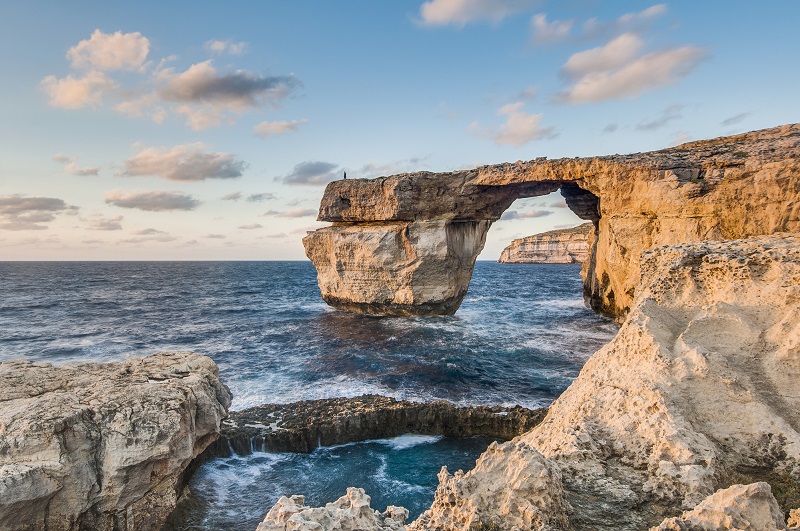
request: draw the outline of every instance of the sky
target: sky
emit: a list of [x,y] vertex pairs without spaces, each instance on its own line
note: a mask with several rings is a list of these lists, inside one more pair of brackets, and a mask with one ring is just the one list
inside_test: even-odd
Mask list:
[[[325,184],[347,172],[348,178],[368,178],[410,171],[446,171],[520,160],[629,153],[659,149],[686,142],[800,121],[799,2],[690,1],[654,2],[571,0],[462,0],[190,2],[31,1],[0,4],[0,209],[0,260],[304,260],[301,240],[306,231],[327,225],[315,219]],[[518,200],[491,229],[481,259],[495,260],[511,239],[580,223],[556,195]]]

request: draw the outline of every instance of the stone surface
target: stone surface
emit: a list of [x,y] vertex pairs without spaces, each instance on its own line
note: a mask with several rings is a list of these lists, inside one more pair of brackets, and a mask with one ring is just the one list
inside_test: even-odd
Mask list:
[[733,136],[695,142],[655,152],[612,156],[519,162],[448,173],[411,173],[369,180],[357,179],[329,183],[321,202],[319,220],[333,222],[333,226],[308,234],[304,240],[307,255],[316,266],[323,299],[336,308],[371,313],[454,313],[467,290],[475,258],[483,247],[486,231],[517,198],[543,195],[560,189],[569,207],[581,218],[595,222],[596,230],[589,241],[591,252],[582,269],[585,299],[595,311],[621,318],[629,311],[640,275],[639,259],[641,252],[655,246],[707,240],[737,239],[786,231],[800,231],[800,125],[795,124]]
[[589,242],[590,236],[594,231],[593,223],[586,223],[572,228],[550,231],[514,240],[502,252],[498,261],[502,263],[539,263],[572,264],[585,262],[589,256]]
[[216,365],[207,357],[185,353],[163,353],[144,358],[109,364],[96,363],[55,367],[49,364],[14,361],[0,364],[0,493],[0,530],[158,530],[175,505],[182,474],[191,461],[218,437],[221,421],[230,405],[231,395],[219,379]]
[[779,479],[786,490],[798,491],[800,475],[800,395],[795,384],[800,376],[800,237],[786,235],[725,242],[707,242],[655,248],[642,256],[641,282],[631,312],[614,340],[592,356],[571,386],[551,406],[543,423],[519,438],[559,465],[564,479],[565,495],[572,506],[571,525],[576,529],[643,529],[660,521],[664,513],[693,507],[720,487],[761,475]]
[[659,526],[653,527],[649,531],[721,531],[725,530],[746,531],[775,531],[787,529],[782,512],[772,494],[769,484],[762,482],[745,485],[735,485],[715,493],[707,498],[690,511],[684,512],[681,516],[665,519]]
[[546,408],[532,410],[517,406],[512,408],[479,406],[459,407],[445,401],[426,403],[403,401],[377,395],[363,395],[359,397],[312,400],[285,404],[268,404],[231,413],[223,423],[221,437],[207,449],[205,457],[229,456],[232,451],[244,456],[256,450],[276,452],[310,452],[320,446],[331,446],[366,440],[393,437],[409,433],[463,437],[479,435],[507,440],[530,430],[544,418]]
[[451,476],[444,467],[438,476],[440,482],[432,506],[408,527],[409,531],[435,530],[464,531],[483,529],[510,530],[553,530],[566,529],[569,523],[566,514],[568,506],[564,499],[560,470],[532,447],[520,440],[501,444],[493,443],[478,460],[474,469],[466,473],[459,471]]
[[258,527],[256,531],[398,531],[405,528],[404,524],[408,516],[408,511],[400,507],[390,506],[382,513],[372,509],[370,505],[371,498],[362,489],[349,487],[345,496],[320,508],[305,507],[303,496],[281,497]]

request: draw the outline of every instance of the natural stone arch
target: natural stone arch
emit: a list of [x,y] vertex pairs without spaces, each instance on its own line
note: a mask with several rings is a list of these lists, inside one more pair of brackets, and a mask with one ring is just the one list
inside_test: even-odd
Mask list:
[[307,254],[317,269],[323,300],[340,309],[370,313],[403,314],[453,314],[466,293],[475,259],[484,245],[487,230],[517,198],[545,195],[560,189],[569,207],[582,219],[590,219],[595,225],[590,257],[583,269],[585,299],[594,310],[620,318],[627,313],[639,275],[639,254],[653,246],[711,239],[735,239],[783,231],[800,232],[800,125],[795,124],[736,136],[691,143],[665,150],[631,155],[518,162],[447,173],[422,172],[369,179],[330,182],[321,201],[319,219],[333,225],[310,233],[303,240]]

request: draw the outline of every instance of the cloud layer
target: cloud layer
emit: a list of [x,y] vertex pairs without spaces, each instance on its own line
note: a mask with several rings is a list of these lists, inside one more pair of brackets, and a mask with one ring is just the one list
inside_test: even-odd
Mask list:
[[194,209],[201,203],[191,196],[179,192],[161,191],[120,191],[116,190],[106,193],[105,203],[123,208],[129,208],[155,212],[162,211],[188,211]]
[[422,4],[420,11],[420,22],[426,25],[437,26],[450,25],[463,26],[471,22],[484,20],[498,22],[510,15],[535,6],[539,0],[429,0]]
[[241,177],[246,166],[244,162],[236,159],[234,155],[229,153],[207,151],[207,147],[201,143],[193,143],[174,146],[169,148],[143,148],[134,156],[124,161],[122,166],[121,175],[128,176],[153,176],[174,181],[200,181],[208,179],[228,179]]
[[281,178],[280,180],[287,184],[294,185],[322,185],[341,177],[338,171],[339,165],[321,161],[307,161],[296,165],[293,171]]
[[11,195],[9,196],[0,196],[0,230],[46,230],[47,226],[41,224],[55,220],[57,214],[76,209],[67,205],[63,200],[57,198],[41,197],[27,197],[20,195]]
[[556,96],[557,101],[575,104],[584,103],[594,103],[614,99],[635,97],[646,91],[666,86],[689,74],[707,54],[705,50],[694,45],[642,54],[643,42],[638,35],[627,33],[614,38],[605,45],[572,55],[562,68],[562,72],[569,78],[574,80],[574,85]]
[[[234,122],[237,116],[244,112],[269,106],[275,107],[300,84],[293,75],[269,76],[240,69],[223,72],[218,70],[210,59],[192,65],[182,71],[166,65],[176,59],[171,57],[158,61],[155,67],[148,59],[150,48],[149,40],[138,32],[105,34],[99,29],[94,31],[89,39],[83,40],[71,48],[67,53],[73,72],[61,78],[51,75],[42,79],[40,86],[48,96],[50,105],[57,108],[74,109],[102,106],[106,97],[115,99],[114,110],[133,117],[147,117],[160,124],[171,114],[184,117],[191,128],[197,130]],[[215,54],[239,55],[245,51],[244,43],[217,40],[206,42],[206,49]],[[120,79],[112,79],[107,73],[116,71],[134,72],[144,77],[138,80],[124,79],[130,86],[125,86]]]

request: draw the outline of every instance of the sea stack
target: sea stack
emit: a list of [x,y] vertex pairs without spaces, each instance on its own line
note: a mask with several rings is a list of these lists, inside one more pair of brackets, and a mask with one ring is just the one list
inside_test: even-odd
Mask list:
[[498,261],[499,263],[570,264],[583,263],[589,258],[589,239],[593,229],[592,223],[585,223],[575,227],[550,231],[513,240],[502,252]]

